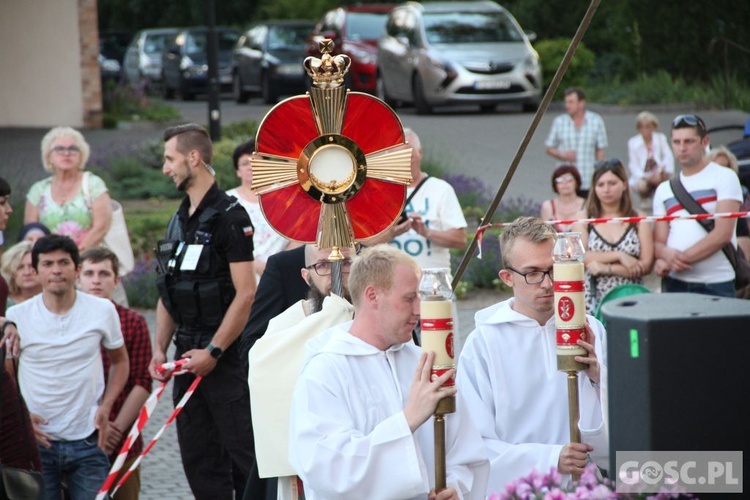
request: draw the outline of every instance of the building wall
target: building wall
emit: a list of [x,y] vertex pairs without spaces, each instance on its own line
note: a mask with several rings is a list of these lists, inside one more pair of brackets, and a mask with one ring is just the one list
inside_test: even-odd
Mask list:
[[97,59],[98,51],[97,8],[96,0],[0,0],[0,74],[0,127],[50,127],[58,125],[67,125],[75,127],[101,127],[101,86]]

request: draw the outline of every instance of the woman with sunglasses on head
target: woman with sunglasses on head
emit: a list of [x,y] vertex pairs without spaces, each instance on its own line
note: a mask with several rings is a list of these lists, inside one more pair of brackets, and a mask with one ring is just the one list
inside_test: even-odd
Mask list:
[[[586,251],[585,259],[586,273],[586,306],[588,314],[594,314],[598,304],[605,294],[617,286],[624,284],[642,284],[642,277],[650,272],[653,263],[654,251],[652,229],[648,220],[630,224],[620,223],[593,224],[579,223],[574,224],[572,231],[580,232]],[[578,214],[578,219],[599,218],[613,218],[643,215],[633,208],[626,169],[618,159],[597,162],[592,180],[592,189],[589,194],[584,210]]]
[[[584,208],[585,199],[577,195],[581,185],[581,177],[577,168],[572,165],[563,165],[556,168],[552,174],[552,189],[558,196],[543,202],[541,207],[540,218],[546,221],[572,219]],[[569,232],[572,225],[555,224],[554,227],[557,232]]]
[[53,175],[32,185],[27,195],[24,223],[41,222],[54,233],[69,236],[74,240],[81,251],[100,244],[109,228],[112,213],[111,202],[106,185],[100,177],[84,171],[90,152],[90,147],[80,132],[70,127],[55,127],[44,136],[41,143],[42,166]]

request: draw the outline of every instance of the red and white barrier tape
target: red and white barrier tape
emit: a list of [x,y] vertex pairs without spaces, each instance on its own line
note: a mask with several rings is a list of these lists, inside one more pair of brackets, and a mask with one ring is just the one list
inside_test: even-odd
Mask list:
[[[595,224],[618,223],[637,223],[642,221],[657,222],[668,222],[678,220],[696,220],[694,221],[723,218],[746,218],[750,217],[750,212],[745,211],[743,212],[729,212],[710,214],[669,215],[659,216],[642,216],[603,218],[575,219],[566,219],[550,221],[544,221],[550,224],[570,225],[576,223]],[[513,225],[513,221],[506,223],[495,223],[483,225],[477,229],[478,251],[478,259],[482,259],[482,252],[481,248],[484,232],[491,227],[504,227]]]
[[[95,500],[103,500],[107,495],[122,467],[132,446],[151,416],[169,381],[164,381],[154,390],[142,407],[139,414],[121,448],[111,468],[107,478],[97,495]],[[189,372],[182,367],[190,360],[181,359],[176,361],[163,364],[156,369],[163,374],[171,371],[171,376],[183,374]],[[141,455],[118,483],[112,494],[124,483],[146,453],[145,449]],[[188,399],[201,377],[197,377],[186,394],[180,402],[180,409]],[[177,407],[157,436],[153,439],[152,444],[158,438],[166,427],[176,416],[179,411]]]

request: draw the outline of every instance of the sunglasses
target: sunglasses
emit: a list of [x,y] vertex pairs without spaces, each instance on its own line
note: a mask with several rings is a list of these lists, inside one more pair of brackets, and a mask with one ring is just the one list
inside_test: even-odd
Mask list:
[[706,136],[707,130],[705,123],[699,116],[692,114],[683,114],[678,116],[673,120],[672,125],[672,129],[680,128],[693,127],[697,128],[699,135]]
[[571,174],[565,174],[563,175],[555,178],[555,183],[559,183],[558,184],[562,183],[571,182],[575,181],[575,177]]
[[611,158],[613,159],[599,161],[594,164],[594,171],[607,170],[613,170],[622,167],[622,162],[616,158]]
[[76,154],[81,152],[80,148],[77,146],[73,145],[68,147],[60,146],[56,146],[51,149],[51,151],[57,154],[63,154],[67,153],[72,154]]

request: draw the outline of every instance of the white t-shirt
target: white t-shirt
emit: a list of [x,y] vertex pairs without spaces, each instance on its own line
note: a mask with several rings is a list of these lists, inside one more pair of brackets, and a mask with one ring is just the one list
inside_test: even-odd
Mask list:
[[80,440],[94,433],[94,417],[105,388],[100,345],[110,350],[124,346],[119,317],[112,301],[76,291],[76,300],[72,308],[64,315],[54,314],[45,307],[42,293],[7,310],[7,318],[17,324],[21,343],[21,354],[19,360],[19,380],[21,392],[31,413],[39,415],[48,421],[48,425],[39,425],[42,430],[52,435],[54,440]]
[[[405,209],[406,213],[418,213],[423,219],[427,227],[431,229],[443,230],[465,228],[467,224],[453,187],[445,181],[434,177],[429,177],[415,195]],[[439,246],[419,235],[415,230],[412,229],[388,242],[416,259],[422,269],[442,267],[450,267],[450,257],[449,248]],[[407,188],[407,196],[411,194],[414,188]]]
[[[737,175],[729,169],[712,162],[695,175],[685,176],[681,173],[679,178],[686,191],[698,201],[707,212],[716,213],[717,201],[728,200],[743,201],[742,191]],[[671,272],[669,276],[682,281],[696,283],[720,283],[733,280],[735,276],[733,268],[721,249],[712,255],[700,261],[693,263],[691,269],[678,273]],[[667,246],[683,252],[705,237],[708,232],[695,220],[676,220],[670,222]],[[668,180],[658,186],[653,199],[653,216],[674,215],[689,215],[688,211],[684,209],[673,194]],[[732,244],[737,245],[734,229],[732,235]]]

